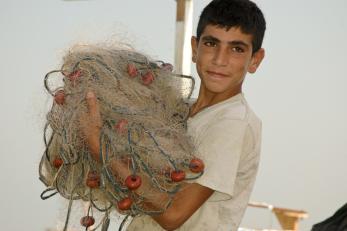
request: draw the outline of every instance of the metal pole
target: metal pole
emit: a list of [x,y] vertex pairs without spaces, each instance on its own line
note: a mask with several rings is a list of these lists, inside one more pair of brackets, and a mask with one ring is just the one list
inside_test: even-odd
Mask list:
[[192,35],[192,28],[193,6],[193,0],[176,0],[177,2],[176,26],[175,50],[175,69],[176,73],[187,75],[191,75],[191,54],[190,39]]

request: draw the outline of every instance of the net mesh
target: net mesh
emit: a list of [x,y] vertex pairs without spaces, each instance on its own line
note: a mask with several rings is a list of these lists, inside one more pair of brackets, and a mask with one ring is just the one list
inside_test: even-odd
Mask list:
[[[159,61],[154,61],[147,56],[127,47],[103,47],[99,45],[73,46],[63,59],[62,69],[49,72],[45,77],[45,87],[53,98],[52,108],[47,115],[47,121],[44,131],[45,150],[40,165],[40,178],[48,188],[41,195],[42,199],[46,199],[57,193],[70,201],[70,208],[73,200],[90,201],[87,217],[94,208],[105,214],[101,222],[105,231],[110,211],[116,209],[121,213],[133,216],[141,214],[154,214],[163,212],[170,204],[172,197],[186,181],[198,178],[203,173],[202,164],[194,155],[194,146],[187,132],[187,119],[189,115],[189,105],[186,103],[194,87],[194,81],[191,77],[172,74],[172,65]],[[83,121],[84,116],[88,111],[85,94],[90,91],[94,92],[100,109],[101,122],[100,145],[100,160],[93,159],[88,147],[85,133],[81,131],[81,127],[88,125],[88,121]],[[138,178],[147,178],[151,186],[139,195],[130,188],[125,179],[114,173],[111,164],[113,160],[124,163],[132,173],[129,177],[133,183],[138,182]],[[169,195],[165,200],[157,202],[156,208],[146,206],[145,200],[155,200],[153,192],[158,190]],[[92,226],[90,220],[86,218],[80,223],[87,227]],[[69,208],[64,230],[66,230],[70,213]]]

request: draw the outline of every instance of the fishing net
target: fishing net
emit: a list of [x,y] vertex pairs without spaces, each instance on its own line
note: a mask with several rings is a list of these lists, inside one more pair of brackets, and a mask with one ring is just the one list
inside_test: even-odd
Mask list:
[[[114,209],[123,214],[130,216],[145,214],[150,215],[162,213],[169,206],[173,196],[185,182],[198,178],[203,172],[203,162],[194,156],[194,146],[187,132],[187,119],[189,115],[189,107],[187,101],[194,87],[194,81],[191,77],[173,74],[171,64],[153,60],[147,56],[125,46],[109,47],[87,45],[72,47],[63,59],[62,69],[49,72],[44,79],[46,89],[53,98],[53,104],[47,115],[47,121],[44,131],[44,140],[46,148],[41,160],[39,170],[41,181],[48,187],[41,195],[41,199],[46,199],[58,193],[69,201],[64,230],[67,229],[73,200],[82,200],[90,203],[87,215],[81,218],[81,225],[94,231],[101,226],[103,231],[107,229],[110,220],[109,215]],[[88,147],[86,135],[82,128],[87,122],[82,119],[88,112],[86,96],[89,91],[94,92],[99,106],[101,120],[99,140],[100,144],[99,159],[93,158]],[[126,177],[119,176],[112,166],[113,162],[122,163],[132,173]],[[157,207],[146,206],[146,200],[154,200],[155,191],[167,193],[166,200],[156,201]],[[97,224],[92,214],[95,209],[105,214]],[[141,187],[145,178],[151,185],[139,194],[136,190]]]

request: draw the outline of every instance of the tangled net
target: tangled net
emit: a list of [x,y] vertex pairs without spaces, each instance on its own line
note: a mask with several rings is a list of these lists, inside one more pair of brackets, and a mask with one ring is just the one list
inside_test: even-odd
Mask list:
[[[40,196],[44,200],[58,193],[69,201],[69,205],[64,230],[67,228],[73,200],[90,201],[88,214],[80,219],[81,225],[90,230],[95,230],[101,226],[103,231],[107,230],[110,221],[109,214],[114,209],[128,216],[162,213],[169,206],[173,196],[179,189],[183,182],[197,178],[203,173],[204,163],[193,155],[194,147],[186,132],[186,123],[189,113],[189,106],[186,102],[194,87],[194,81],[191,77],[172,74],[172,65],[159,61],[154,61],[144,55],[126,47],[79,46],[71,49],[63,60],[62,69],[49,72],[45,77],[45,87],[54,98],[52,107],[47,116],[47,121],[44,131],[44,140],[46,148],[41,160],[39,170],[41,180],[47,187]],[[81,130],[81,119],[88,111],[85,95],[90,91],[94,91],[98,101],[102,123],[100,138],[100,156],[99,161],[93,158],[88,148],[85,134]],[[169,195],[168,199],[161,201],[156,208],[149,208],[144,202],[153,195],[153,189]],[[112,161],[119,161],[125,164],[132,173],[124,179],[112,171],[111,166]],[[135,192],[145,177],[150,182],[152,189],[148,189],[140,195]],[[105,214],[97,226],[93,215],[93,208]],[[182,81],[186,83],[187,89],[182,89]],[[60,77],[61,85],[56,85]],[[189,92],[185,96],[182,92]]]

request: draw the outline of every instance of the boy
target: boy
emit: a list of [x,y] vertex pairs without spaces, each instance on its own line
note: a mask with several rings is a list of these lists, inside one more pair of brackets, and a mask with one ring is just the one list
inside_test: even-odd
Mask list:
[[[135,217],[129,226],[127,230],[185,230],[189,231],[220,230],[236,231],[246,208],[254,182],[259,160],[261,129],[261,122],[250,109],[242,93],[242,84],[247,72],[254,73],[260,64],[264,56],[264,51],[261,46],[265,30],[265,20],[262,13],[254,3],[248,0],[213,0],[204,9],[199,20],[196,37],[192,37],[191,42],[193,54],[192,59],[196,66],[201,82],[198,99],[191,107],[191,116],[188,122],[188,131],[194,139],[198,146],[197,154],[204,160],[206,168],[204,174],[193,183],[188,184],[176,194],[170,207],[162,215]],[[90,116],[97,115],[97,106],[94,94],[90,93],[87,97]],[[94,140],[90,137],[89,145],[92,152],[98,153],[99,147],[96,134]],[[120,166],[116,166],[114,171],[122,171]]]

